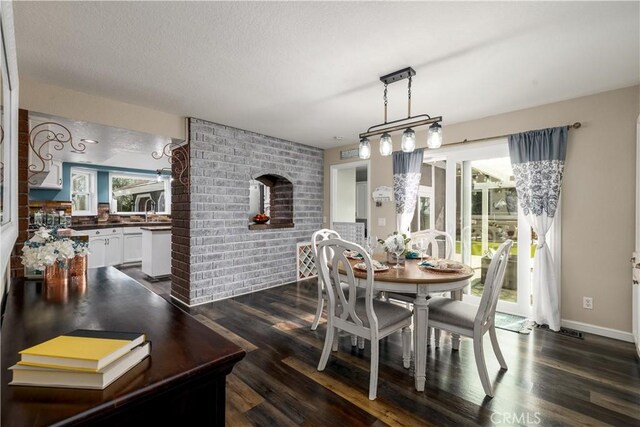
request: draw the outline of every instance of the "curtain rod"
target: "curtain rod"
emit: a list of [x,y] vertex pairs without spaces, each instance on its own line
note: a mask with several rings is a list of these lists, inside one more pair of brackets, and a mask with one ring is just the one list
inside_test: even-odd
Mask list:
[[[467,139],[460,141],[452,143],[442,145],[442,148],[458,145],[478,142],[507,137],[512,134],[503,134],[505,135],[500,135],[489,137],[480,138],[474,139]],[[565,125],[569,130],[573,129],[577,129],[581,127],[581,122],[576,122],[573,124]]]

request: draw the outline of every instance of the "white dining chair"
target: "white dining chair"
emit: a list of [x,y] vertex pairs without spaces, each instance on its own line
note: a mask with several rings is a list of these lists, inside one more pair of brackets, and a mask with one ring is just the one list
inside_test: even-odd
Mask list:
[[488,376],[484,357],[483,338],[485,333],[489,332],[494,353],[502,369],[508,368],[499,346],[495,329],[495,313],[507,266],[513,241],[507,239],[498,249],[493,256],[487,272],[483,294],[477,307],[473,305],[443,297],[432,297],[429,301],[428,320],[429,326],[439,330],[444,330],[473,339],[474,352],[476,364],[483,388],[487,396],[493,397],[493,390]]
[[[324,371],[332,349],[337,352],[337,337],[340,330],[371,341],[371,350],[369,399],[374,400],[377,394],[379,355],[379,340],[397,331],[402,331],[403,367],[410,368],[411,328],[412,311],[388,302],[375,299],[374,280],[374,273],[371,258],[361,246],[339,239],[328,239],[317,244],[320,273],[326,289],[328,303],[327,330],[323,350],[318,367],[319,371]],[[365,298],[357,298],[356,281],[353,268],[344,254],[346,250],[357,251],[363,255],[363,262],[366,267],[367,279],[361,279],[365,284]],[[347,279],[342,281],[339,269],[340,264],[344,271],[343,277]],[[348,294],[343,290],[342,282],[348,284]]]
[[341,239],[340,235],[335,231],[330,229],[320,229],[312,234],[311,243],[311,249],[316,269],[318,273],[317,280],[318,296],[317,307],[314,319],[311,326],[311,330],[316,330],[318,326],[323,311],[326,294],[325,287],[321,279],[317,250],[317,245],[322,241],[330,239]]
[[[443,254],[445,259],[451,259],[452,253],[453,253],[454,243],[452,238],[448,233],[433,229],[429,229],[411,233],[411,242],[418,242],[423,238],[426,242],[426,250],[429,255],[434,258],[440,258],[440,243],[444,240],[445,245]],[[400,294],[396,293],[388,293],[387,297],[394,300],[403,302],[407,304],[413,304],[417,294],[408,294],[404,293]],[[429,328],[428,333],[427,340],[428,346],[431,342],[431,334],[432,328]],[[436,340],[435,338],[436,345],[438,345],[440,332],[436,329],[435,334]]]

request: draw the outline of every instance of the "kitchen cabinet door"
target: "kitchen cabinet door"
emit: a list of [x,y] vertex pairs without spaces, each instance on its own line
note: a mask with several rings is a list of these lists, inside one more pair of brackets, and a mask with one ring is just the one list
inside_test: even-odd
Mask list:
[[123,242],[122,235],[111,235],[106,237],[105,254],[105,265],[109,266],[122,264],[123,260]]
[[123,263],[141,262],[142,258],[142,233],[137,234],[123,234]]
[[105,266],[106,252],[106,237],[98,236],[91,236],[89,239],[89,249],[91,253],[88,256],[88,268],[92,268]]

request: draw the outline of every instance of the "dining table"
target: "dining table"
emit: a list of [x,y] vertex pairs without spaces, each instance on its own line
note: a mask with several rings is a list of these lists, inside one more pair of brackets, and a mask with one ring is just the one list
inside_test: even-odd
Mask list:
[[[426,378],[428,315],[428,294],[451,292],[452,299],[462,299],[462,291],[469,283],[474,274],[474,270],[470,266],[462,264],[458,272],[442,272],[420,266],[420,259],[406,259],[399,269],[389,264],[387,270],[374,272],[373,286],[376,291],[416,295],[413,304],[413,316],[414,322],[413,333],[414,361],[415,371],[414,375],[416,391],[424,391]],[[357,287],[366,287],[367,271],[353,268],[354,275]],[[459,336],[452,336],[452,347],[457,350],[459,343]],[[363,261],[358,259],[348,259],[352,267]],[[339,268],[341,274],[346,273],[343,266]],[[379,262],[384,259],[380,256],[374,256]],[[459,264],[454,260],[449,262]]]

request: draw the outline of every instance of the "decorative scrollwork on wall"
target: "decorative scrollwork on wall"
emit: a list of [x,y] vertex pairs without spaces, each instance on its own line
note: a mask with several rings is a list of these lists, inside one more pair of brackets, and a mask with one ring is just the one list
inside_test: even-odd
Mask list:
[[[77,143],[74,141],[69,129],[63,125],[53,122],[44,122],[38,124],[32,128],[29,133],[29,146],[34,155],[31,160],[38,163],[33,163],[29,164],[29,183],[36,184],[32,179],[36,174],[43,173],[47,164],[52,164],[54,158],[52,153],[48,150],[52,148],[58,151],[63,150],[68,144],[71,152],[78,154],[84,154],[88,144],[97,144],[97,141],[83,140]],[[46,147],[47,151],[42,152]]]
[[190,179],[187,170],[190,163],[188,146],[186,145],[174,142],[170,142],[163,147],[161,151],[156,151],[152,152],[152,157],[157,160],[159,160],[166,156],[171,167],[172,176],[188,189],[190,186]]

